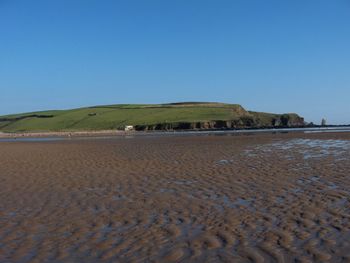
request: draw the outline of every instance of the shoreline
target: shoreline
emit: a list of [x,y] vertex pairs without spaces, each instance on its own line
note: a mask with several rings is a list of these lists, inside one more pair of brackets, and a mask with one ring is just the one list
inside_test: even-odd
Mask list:
[[104,130],[100,131],[74,131],[70,132],[66,131],[58,132],[27,132],[15,133],[17,132],[12,133],[0,132],[0,138],[36,138],[36,137],[40,138],[45,137],[77,137],[104,136],[124,135],[126,131],[107,130]]
[[27,138],[46,138],[65,137],[69,138],[74,137],[89,137],[112,136],[144,135],[161,135],[184,134],[242,134],[249,133],[247,134],[256,133],[276,133],[297,132],[312,133],[335,132],[350,132],[350,126],[331,126],[329,127],[322,127],[300,128],[263,128],[239,129],[235,130],[231,129],[225,129],[217,130],[213,129],[203,130],[174,130],[172,131],[168,130],[160,131],[162,130],[148,131],[129,131],[111,130],[89,131],[72,131],[50,132],[22,132],[18,133],[6,132],[0,132],[0,138],[6,139]]

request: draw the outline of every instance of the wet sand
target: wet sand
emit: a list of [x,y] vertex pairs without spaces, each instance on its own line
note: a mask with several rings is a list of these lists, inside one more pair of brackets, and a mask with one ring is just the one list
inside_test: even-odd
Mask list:
[[203,135],[199,136],[147,136],[107,139],[78,139],[55,141],[0,142],[0,262],[350,262],[350,133],[335,133],[309,134],[297,133],[292,134],[271,134],[224,136]]

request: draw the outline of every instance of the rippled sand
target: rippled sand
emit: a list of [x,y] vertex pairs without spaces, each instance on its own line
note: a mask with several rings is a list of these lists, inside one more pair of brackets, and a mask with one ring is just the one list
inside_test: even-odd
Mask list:
[[350,262],[350,134],[300,134],[233,136],[175,136],[104,139],[28,142],[0,142],[0,262],[328,262]]

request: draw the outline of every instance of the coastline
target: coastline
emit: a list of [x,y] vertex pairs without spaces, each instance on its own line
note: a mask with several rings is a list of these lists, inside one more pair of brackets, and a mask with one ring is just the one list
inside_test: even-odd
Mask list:
[[267,133],[276,133],[297,132],[312,133],[335,132],[350,132],[350,126],[330,126],[328,127],[320,127],[298,128],[260,128],[240,129],[209,129],[187,130],[171,130],[139,131],[132,131],[110,130],[88,131],[57,131],[29,132],[13,132],[15,133],[0,132],[0,138],[5,139],[28,138],[52,138],[59,137],[63,138],[80,137],[89,137],[112,136],[140,135],[160,135],[183,134],[224,134]]
[[102,130],[100,131],[74,131],[70,132],[66,131],[56,132],[30,132],[12,133],[8,133],[0,132],[0,138],[34,138],[39,137],[37,138],[48,137],[84,137],[105,136],[124,135],[126,131],[106,130]]

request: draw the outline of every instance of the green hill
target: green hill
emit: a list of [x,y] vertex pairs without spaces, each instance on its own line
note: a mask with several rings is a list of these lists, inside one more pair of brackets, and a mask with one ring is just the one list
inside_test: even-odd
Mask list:
[[127,125],[133,125],[138,130],[193,129],[231,128],[264,127],[292,127],[305,125],[303,119],[296,114],[275,114],[246,111],[242,106],[235,104],[214,103],[200,102],[186,102],[182,103],[158,104],[125,104],[98,106],[66,110],[43,111],[2,116],[0,116],[0,131],[5,132],[59,131],[105,130],[116,129],[123,129]]

